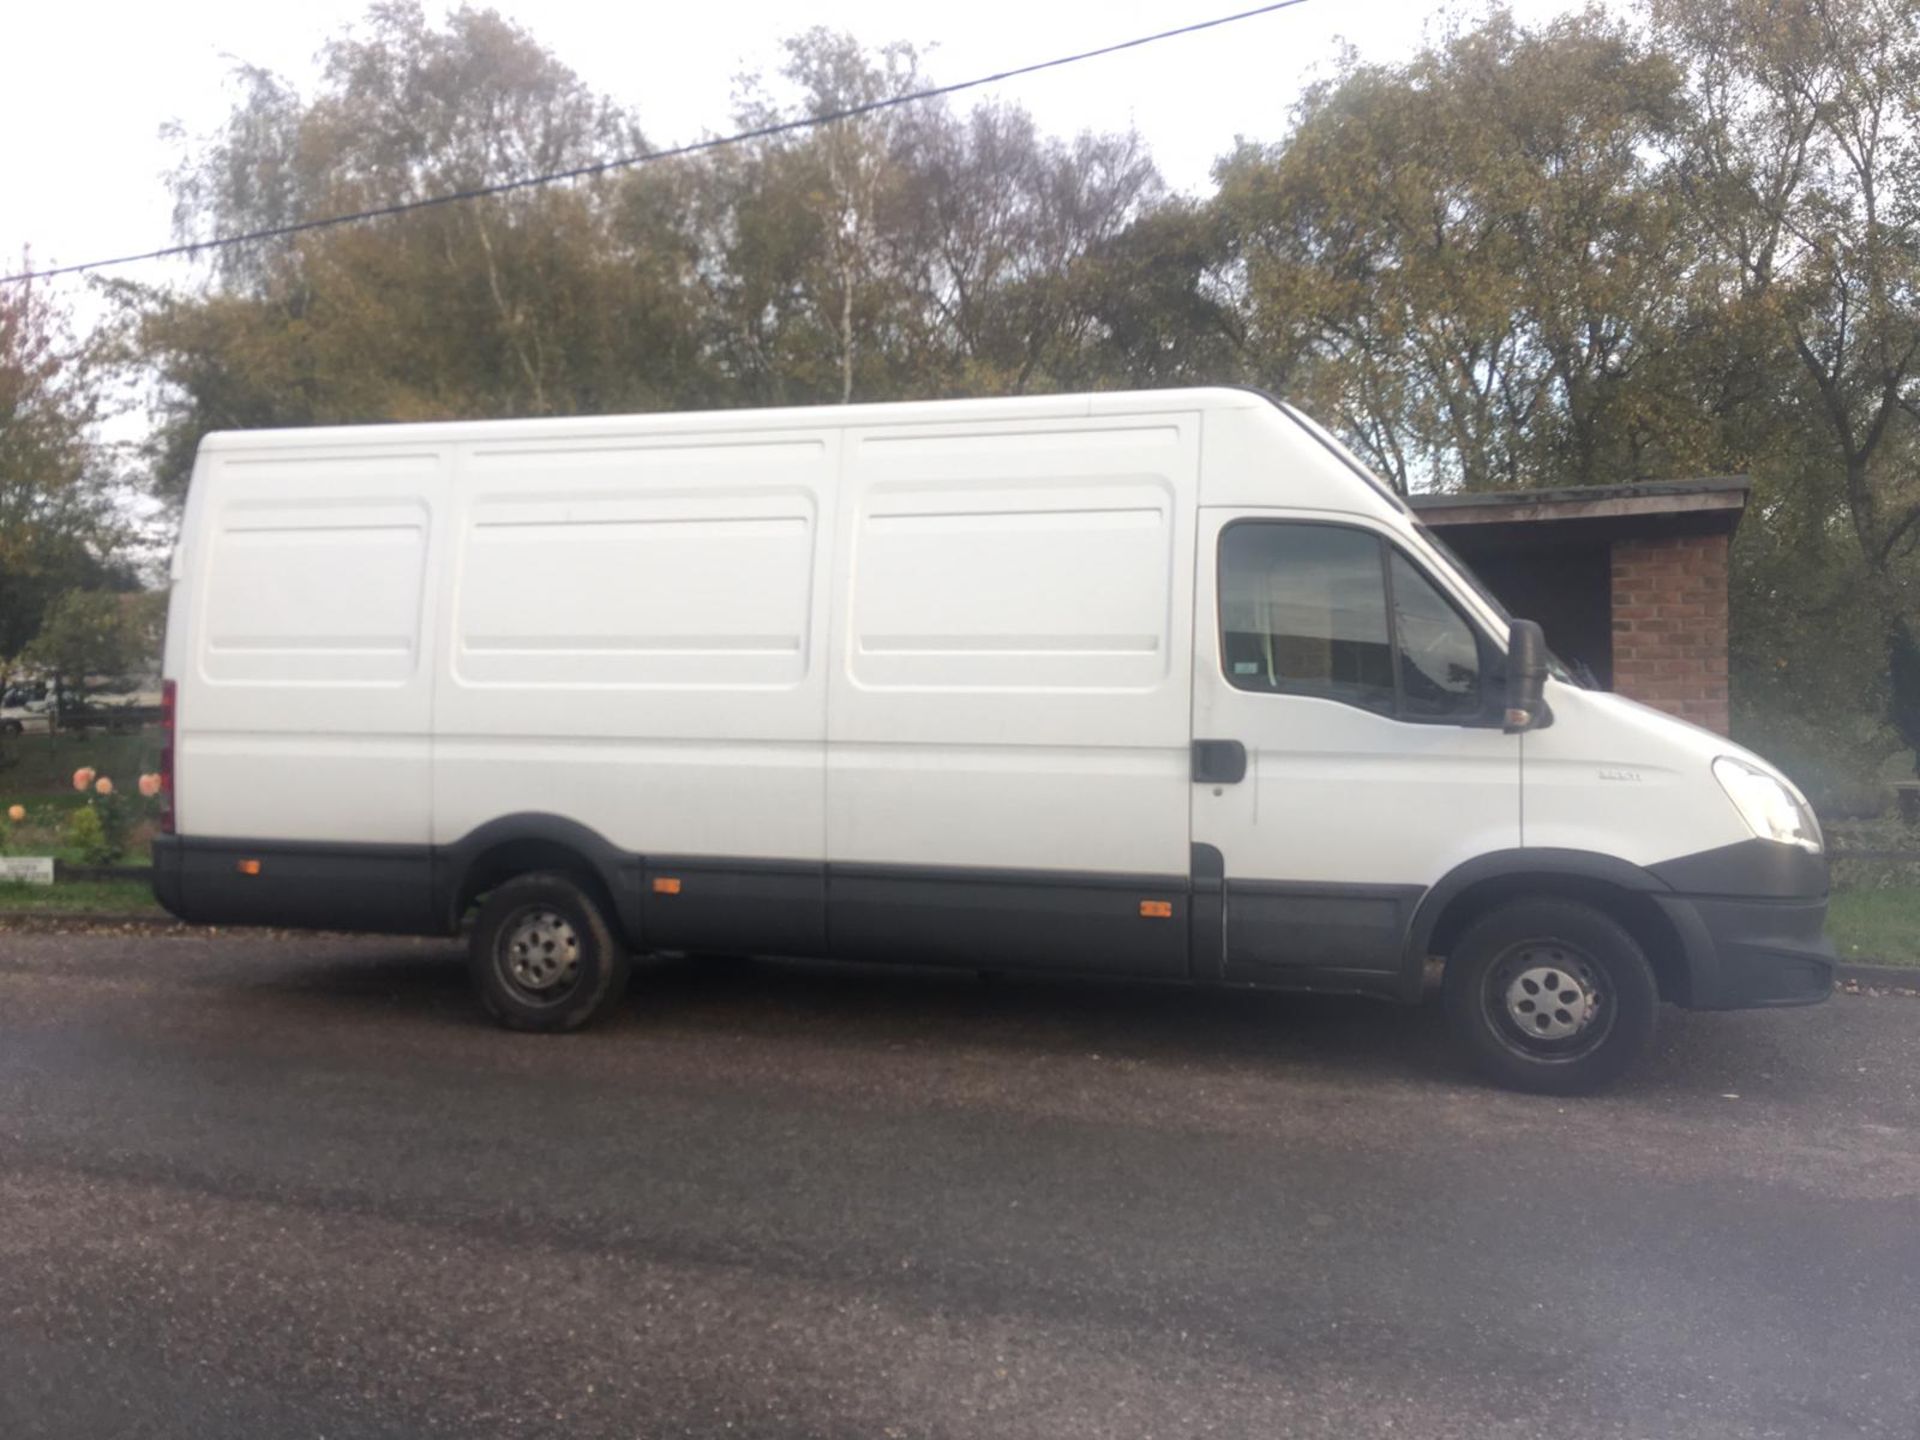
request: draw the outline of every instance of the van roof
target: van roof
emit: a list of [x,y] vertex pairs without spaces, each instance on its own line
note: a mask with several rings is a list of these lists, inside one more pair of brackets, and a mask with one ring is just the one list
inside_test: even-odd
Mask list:
[[512,419],[381,423],[278,429],[215,431],[202,438],[202,450],[352,443],[440,442],[470,439],[478,432],[492,438],[537,438],[631,432],[638,427],[654,433],[805,429],[844,425],[879,426],[978,420],[1072,418],[1179,410],[1243,410],[1278,403],[1255,390],[1226,386],[859,404],[657,412]]

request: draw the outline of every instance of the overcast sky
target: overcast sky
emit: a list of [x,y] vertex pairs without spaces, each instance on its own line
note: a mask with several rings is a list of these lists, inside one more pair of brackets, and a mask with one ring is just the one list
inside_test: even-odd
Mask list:
[[[229,72],[242,61],[271,68],[305,87],[321,42],[365,14],[365,0],[137,0],[70,0],[63,4],[13,0],[5,24],[5,62],[0,74],[0,135],[7,136],[0,207],[0,274],[13,270],[22,246],[31,244],[36,267],[167,244],[171,209],[163,178],[176,153],[158,134],[172,120],[200,133],[215,128],[234,98]],[[773,67],[779,37],[817,23],[878,43],[897,38],[932,47],[927,69],[941,82],[962,79],[1247,8],[1256,0],[1115,0],[1082,4],[1005,0],[929,5],[903,0],[727,0],[716,4],[621,5],[612,0],[502,0],[494,7],[519,21],[594,87],[636,108],[651,143],[668,144],[728,130],[733,75]],[[1203,191],[1211,162],[1239,135],[1276,137],[1301,86],[1331,65],[1343,40],[1370,58],[1404,58],[1450,11],[1438,0],[1308,0],[1293,9],[1004,84],[995,93],[1026,105],[1049,131],[1138,127],[1173,185]],[[1528,22],[1578,8],[1573,0],[1511,0],[1510,8]],[[115,272],[155,282],[188,276],[184,262],[161,262]]]

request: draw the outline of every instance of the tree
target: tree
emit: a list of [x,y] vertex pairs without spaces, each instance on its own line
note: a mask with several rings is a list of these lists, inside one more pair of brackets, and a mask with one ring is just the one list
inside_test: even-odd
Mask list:
[[[1136,135],[1046,139],[1020,109],[985,105],[963,115],[928,100],[563,187],[547,187],[219,252],[208,289],[183,295],[122,288],[135,321],[137,353],[161,378],[162,414],[151,456],[160,497],[178,501],[199,439],[209,428],[878,399],[1111,383],[1111,323],[1143,338],[1155,324],[1126,294],[1156,274],[1154,256],[1121,238],[1165,202],[1158,175]],[[424,198],[645,148],[628,113],[592,92],[525,33],[490,11],[457,10],[436,27],[415,3],[377,5],[363,28],[326,46],[321,83],[310,96],[259,69],[240,70],[240,97],[224,130],[188,152],[175,176],[177,227],[186,239]],[[833,114],[903,94],[923,84],[916,51],[901,43],[868,50],[847,36],[816,28],[788,39],[778,76],[742,80],[737,117],[744,128]]]
[[1690,241],[1654,150],[1680,123],[1680,69],[1621,24],[1590,13],[1527,32],[1499,12],[1399,67],[1348,63],[1338,77],[1307,92],[1287,139],[1270,147],[1244,143],[1219,164],[1217,206],[1230,248],[1227,276],[1244,312],[1248,371],[1262,383],[1294,393],[1357,440],[1364,454],[1402,489],[1418,484],[1472,488],[1602,482],[1665,466],[1688,417],[1665,408],[1657,363],[1686,293]]
[[1161,178],[1137,133],[1082,134],[1069,141],[1043,136],[1023,108],[988,102],[959,117],[941,106],[919,111],[912,133],[915,147],[901,211],[902,231],[892,243],[923,320],[926,364],[920,393],[1003,394],[1113,382],[1110,357],[1096,351],[1107,338],[1106,313],[1124,290],[1144,277],[1103,263],[1132,225],[1168,203]]
[[1085,291],[1095,331],[1082,359],[1088,383],[1120,383],[1145,387],[1228,383],[1244,376],[1248,323],[1224,274],[1227,245],[1217,213],[1208,205],[1169,199],[1144,209],[1123,230],[1088,259]]
[[[682,175],[694,272],[700,280],[703,347],[722,403],[812,403],[1025,391],[1113,380],[1100,348],[1117,293],[1142,278],[1146,267],[1107,269],[1099,262],[1130,226],[1164,203],[1164,187],[1138,136],[1086,134],[1068,143],[1043,136],[1020,108],[986,103],[962,114],[933,99],[724,150]],[[736,118],[747,129],[844,112],[924,85],[917,52],[899,43],[867,51],[849,36],[817,28],[786,41],[786,60],[776,78],[744,78]],[[627,183],[644,189],[655,172],[637,171]]]
[[[910,297],[895,263],[899,200],[904,177],[914,163],[909,125],[900,109],[849,117],[717,153],[700,170],[700,274],[706,310],[702,329],[724,385],[741,401],[754,403],[845,402],[883,394],[897,366],[901,337],[913,334]],[[744,129],[759,129],[873,103],[916,87],[918,59],[912,48],[898,43],[871,54],[847,36],[817,28],[784,41],[786,57],[778,78],[797,95],[797,104],[781,105],[764,76],[742,76],[736,94],[736,122]]]
[[101,370],[94,354],[71,339],[65,316],[39,285],[30,282],[0,288],[0,690],[40,626],[51,599],[71,585],[102,582],[112,571],[112,552],[124,529],[114,509],[111,459],[95,438],[103,410]]
[[1808,442],[1807,465],[1793,480],[1802,502],[1850,533],[1860,582],[1855,589],[1880,627],[1892,723],[1906,744],[1920,752],[1920,482],[1920,149],[1920,0],[1657,0],[1655,33],[1689,65],[1693,117],[1678,152],[1703,231],[1715,240],[1716,300],[1731,315],[1726,328],[1759,338],[1730,349],[1738,363],[1774,347],[1790,364],[1779,389],[1752,386],[1751,375],[1779,375],[1778,366],[1750,365],[1720,386],[1731,423],[1767,431],[1764,410],[1785,411]]
[[[883,231],[885,210],[895,203],[907,157],[902,140],[910,123],[899,108],[831,121],[790,144],[775,142],[772,153],[795,163],[817,216],[824,276],[816,281],[825,331],[833,337],[839,402],[852,401],[862,333],[882,324],[896,270]],[[784,77],[801,90],[803,114],[816,118],[911,93],[920,83],[917,52],[899,41],[869,53],[850,37],[818,28],[786,39]],[[743,105],[739,119],[756,129],[777,122],[781,112],[763,102]],[[855,312],[859,300],[867,300],[865,316]]]
[[[280,244],[225,249],[206,294],[125,293],[139,316],[139,351],[162,379],[162,419],[154,449],[157,492],[178,500],[200,436],[211,428],[642,409],[699,392],[689,381],[694,329],[680,288],[687,282],[659,209],[631,205],[622,213],[648,217],[649,255],[638,257],[611,233],[613,182],[585,181],[413,212],[388,221],[309,232]],[[591,90],[521,30],[491,11],[455,10],[436,28],[415,2],[375,6],[365,28],[326,45],[318,92],[307,98],[264,71],[242,70],[242,96],[223,132],[185,158],[175,177],[177,226],[186,238],[431,197],[636,151],[644,144],[629,115]]]
[[49,605],[43,626],[28,651],[32,661],[58,679],[64,704],[82,705],[94,678],[120,679],[153,667],[158,662],[165,611],[165,592],[118,592],[103,590],[70,590]]

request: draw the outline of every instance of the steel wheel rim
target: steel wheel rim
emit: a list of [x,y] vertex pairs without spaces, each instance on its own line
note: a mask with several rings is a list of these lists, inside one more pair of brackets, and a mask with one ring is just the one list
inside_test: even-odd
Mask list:
[[1487,971],[1480,1000],[1491,1027],[1507,1047],[1531,1060],[1561,1063],[1582,1059],[1598,1048],[1611,1032],[1618,1005],[1605,971],[1581,948],[1557,939],[1533,939],[1512,944]]
[[495,948],[496,968],[505,984],[532,1003],[549,1004],[565,999],[579,980],[581,947],[579,933],[565,916],[549,906],[531,906],[513,914],[501,928]]

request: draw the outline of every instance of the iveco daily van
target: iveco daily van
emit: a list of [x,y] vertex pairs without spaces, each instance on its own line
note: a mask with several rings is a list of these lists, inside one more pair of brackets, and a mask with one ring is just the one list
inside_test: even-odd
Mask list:
[[1581,688],[1348,451],[1298,412],[1250,391],[1194,390],[832,408],[212,434],[201,444],[175,558],[165,656],[171,826],[155,846],[155,891],[187,920],[453,935],[471,913],[472,977],[489,1012],[516,1029],[570,1030],[618,1003],[632,951],[750,953],[1094,973],[1211,985],[1359,992],[1415,1002],[1434,958],[1458,1038],[1498,1080],[1570,1092],[1615,1076],[1648,1038],[1660,1001],[1703,1009],[1812,1003],[1831,989],[1823,839],[1804,799],[1777,770],[1726,740],[1613,695]]

